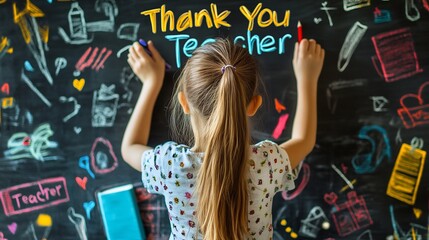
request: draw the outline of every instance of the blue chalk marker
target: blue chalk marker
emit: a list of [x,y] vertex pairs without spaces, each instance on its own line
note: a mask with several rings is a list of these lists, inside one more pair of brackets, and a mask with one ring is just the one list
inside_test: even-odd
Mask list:
[[[150,56],[152,56],[152,54],[148,48],[148,46],[146,42],[147,41],[142,40],[144,39],[139,39],[139,42]],[[171,65],[166,62],[165,63],[166,70],[170,70],[171,69]]]

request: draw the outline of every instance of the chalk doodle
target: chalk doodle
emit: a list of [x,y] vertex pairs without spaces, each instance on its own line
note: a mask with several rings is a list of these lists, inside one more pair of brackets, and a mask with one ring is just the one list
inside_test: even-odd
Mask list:
[[[118,160],[113,150],[113,148],[109,140],[100,137],[96,138],[92,146],[90,154],[91,161],[91,165],[95,172],[99,174],[105,174],[109,173],[113,171],[117,168],[118,164]],[[104,153],[107,149],[108,154]]]
[[67,188],[66,179],[63,177],[56,177],[54,178],[49,178],[34,182],[26,183],[4,189],[0,191],[0,197],[2,202],[5,215],[8,216],[31,212],[67,202],[69,201],[69,194]]
[[429,11],[429,0],[422,0],[424,8],[428,11]]
[[329,221],[324,212],[322,208],[318,206],[314,206],[310,211],[307,217],[303,220],[301,220],[301,225],[299,231],[300,235],[305,237],[316,238],[322,226],[322,223],[326,222],[330,222]]
[[371,240],[373,239],[371,229],[370,231],[369,229],[365,231],[360,234],[359,235],[356,240]]
[[57,142],[49,140],[54,134],[49,123],[45,123],[36,128],[32,134],[21,132],[16,133],[11,136],[7,143],[7,147],[8,149],[3,152],[7,160],[17,160],[26,158],[33,159],[44,162],[43,161],[61,160],[64,158],[59,155],[57,150],[58,146]]
[[345,98],[348,98],[352,96],[357,92],[364,89],[368,86],[368,80],[366,79],[357,79],[353,80],[341,80],[333,82],[329,84],[326,90],[326,94],[328,107],[331,113],[331,114],[335,114],[338,106],[338,103]]
[[276,97],[274,100],[275,104],[275,108],[278,113],[281,113],[281,111],[286,110],[286,107],[280,103],[280,102]]
[[73,87],[79,91],[82,91],[83,87],[84,87],[85,83],[86,82],[84,78],[80,78],[82,79],[74,79],[72,83]]
[[123,23],[125,24],[121,24],[117,31],[117,35],[118,39],[124,39],[132,41],[136,41],[137,40],[137,36],[140,25],[139,23]]
[[78,185],[84,190],[86,190],[86,186],[88,179],[87,177],[79,178],[81,177],[76,177],[75,180]]
[[55,73],[58,77],[59,72],[67,66],[67,61],[66,59],[62,57],[59,57],[55,59],[55,63],[56,69]]
[[383,10],[381,10],[376,7],[373,12],[374,18],[374,22],[378,24],[380,23],[384,23],[392,21],[391,20],[391,14],[389,10],[381,9]]
[[73,103],[73,111],[64,117],[63,118],[63,122],[67,122],[68,121],[72,118],[78,114],[81,107],[81,106],[77,101],[75,97],[70,97],[60,96],[59,101],[62,103]]
[[87,235],[87,230],[85,218],[80,214],[76,213],[74,208],[73,207],[69,207],[67,211],[68,218],[73,225],[74,225],[79,237],[79,240],[88,240]]
[[322,22],[322,18],[314,18],[313,20],[315,24],[320,24],[318,23]]
[[34,93],[49,107],[53,106],[52,105],[52,104],[37,88],[27,76],[26,76],[23,71],[21,74],[21,78]]
[[79,133],[83,130],[82,129],[81,127],[74,126],[73,129],[76,134],[81,134]]
[[92,109],[91,113],[92,115],[92,119],[91,123],[93,127],[109,127],[113,126],[116,117],[118,105],[119,95],[113,91],[115,91],[115,84],[108,86],[101,84],[100,90],[94,91],[93,96]]
[[16,222],[14,222],[12,223],[7,225],[9,232],[13,234],[14,236],[17,230],[18,226]]
[[364,25],[359,22],[355,22],[354,24],[347,34],[341,49],[339,55],[337,66],[338,70],[342,72],[346,69],[353,54],[359,43],[363,37],[368,27]]
[[1,37],[0,42],[0,59],[6,55],[8,52],[9,54],[13,53],[13,48],[10,47],[10,40],[6,37]]
[[288,209],[287,206],[283,206],[278,212],[277,215],[273,221],[274,227],[274,235],[280,237],[277,239],[284,239],[277,231],[277,229],[282,229],[283,234],[285,231],[291,238],[296,239],[298,238],[298,234],[294,231],[293,231],[292,227],[288,226],[288,223],[285,217],[287,209]]
[[0,232],[0,240],[9,240],[5,238],[3,232]]
[[362,8],[363,7],[370,6],[371,4],[370,0],[343,0],[343,7],[345,11],[350,11],[356,9]]
[[407,232],[405,232],[401,227],[397,221],[395,216],[394,211],[393,205],[389,205],[389,209],[394,236],[393,237],[389,239],[410,240],[421,240],[424,238],[423,237],[420,233],[419,235],[417,230],[414,229],[419,229],[423,231],[423,232],[427,232],[428,231],[427,227],[412,223],[410,223],[411,229]]
[[[1,120],[2,126],[6,128],[11,127],[24,127],[31,126],[33,123],[33,116],[30,111],[26,109],[22,109],[14,98],[13,98],[6,100],[2,100],[2,106],[2,111],[0,112],[1,116]],[[6,106],[6,108],[3,107],[4,106]]]
[[332,7],[328,7],[328,2],[326,1],[321,3],[322,7],[319,9],[325,11],[326,14],[329,22],[329,24],[332,28],[333,25],[333,22],[330,14],[329,11],[335,10],[338,8]]
[[361,128],[358,134],[358,138],[370,143],[370,151],[367,153],[361,153],[362,149],[358,150],[358,151],[352,159],[351,161],[356,173],[360,174],[373,173],[378,167],[385,158],[390,162],[392,158],[391,153],[391,148],[389,140],[387,133],[385,129],[379,126],[375,125],[369,125]]
[[95,202],[93,201],[88,201],[90,202],[85,202],[83,203],[83,207],[85,211],[87,219],[90,220],[91,218],[91,213],[95,206]]
[[295,198],[300,195],[307,185],[309,181],[310,177],[310,167],[307,163],[303,163],[302,166],[302,179],[299,185],[297,185],[295,189],[291,194],[290,192],[292,191],[283,191],[282,194],[282,198],[285,200],[291,200]]
[[279,117],[278,122],[274,130],[273,131],[272,136],[274,139],[278,139],[281,135],[283,131],[286,127],[286,124],[289,117],[289,114],[284,114]]
[[355,191],[349,191],[347,195],[348,200],[340,204],[336,203],[338,197],[335,193],[325,194],[324,198],[327,203],[336,207],[331,211],[331,216],[338,232],[339,236],[343,237],[373,224],[373,221],[366,206],[365,200],[362,196],[358,196]]
[[381,96],[371,96],[370,98],[373,102],[373,108],[374,112],[384,112],[388,110],[389,109],[384,108],[385,105],[389,103],[389,102],[385,97]]
[[426,98],[429,87],[429,82],[425,82],[420,86],[417,94],[409,93],[404,95],[400,98],[400,102],[401,108],[398,109],[397,112],[400,117],[402,121],[404,126],[408,129],[416,127],[421,125],[425,125],[429,124],[429,102],[427,102]]
[[100,69],[104,68],[104,64],[105,62],[109,57],[112,53],[112,50],[108,50],[106,47],[102,48],[100,52],[98,47],[93,48],[89,47],[81,57],[75,65],[76,71],[80,72],[84,71],[85,68],[87,68],[91,67],[91,69],[97,71],[97,73]]
[[420,19],[420,13],[416,5],[415,4],[414,0],[405,0],[405,13],[408,20],[412,21],[416,21]]
[[36,61],[38,65],[40,70],[47,80],[52,86],[53,80],[48,68],[46,59],[45,54],[44,43],[40,33],[44,29],[39,27],[35,18],[38,17],[43,17],[44,13],[36,6],[28,0],[24,9],[20,11],[17,8],[16,3],[13,3],[13,7],[14,21],[20,28],[24,39],[29,49]]
[[83,9],[79,6],[78,2],[73,2],[68,13],[68,18],[70,37],[63,28],[59,27],[58,30],[59,34],[66,43],[79,45],[89,43],[93,41],[93,35],[89,36],[89,33],[100,32],[113,32],[115,25],[115,18],[118,14],[118,8],[114,0],[97,0],[95,3],[95,8],[96,12],[102,13],[109,19],[98,21],[90,22],[86,22]]
[[43,235],[41,239],[44,240],[48,237],[52,228],[53,223],[52,221],[52,217],[48,214],[39,214],[39,215],[36,220],[36,225],[41,228],[44,228]]
[[426,151],[422,150],[410,145],[403,143],[401,147],[400,151],[398,155],[390,178],[387,189],[387,195],[397,199],[410,205],[414,205],[417,195],[418,189],[422,176],[425,160],[426,155]]
[[10,88],[9,83],[3,83],[1,87],[0,86],[0,90],[3,94],[8,95],[10,94]]
[[[415,51],[413,39],[410,30],[407,28],[403,28],[395,30],[389,32],[381,33],[371,38],[377,55],[372,57],[373,64],[379,75],[383,77],[387,83],[410,77],[423,71],[420,67],[416,51]],[[381,65],[381,71],[379,68],[377,62]]]
[[13,97],[5,97],[7,98],[2,98],[2,103],[1,105],[2,109],[5,109],[13,107],[15,105],[15,101]]
[[95,175],[92,171],[90,167],[90,160],[89,156],[85,155],[85,156],[80,157],[78,163],[79,167],[87,171],[90,176],[94,179],[95,179]]
[[354,187],[351,181],[348,179],[347,178],[334,164],[331,164],[331,166],[336,173],[344,180],[350,189],[354,189]]

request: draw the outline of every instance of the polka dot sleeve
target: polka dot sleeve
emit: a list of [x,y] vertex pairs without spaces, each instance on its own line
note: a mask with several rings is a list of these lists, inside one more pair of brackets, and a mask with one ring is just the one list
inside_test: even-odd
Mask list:
[[171,155],[172,146],[177,143],[171,142],[167,142],[157,146],[153,149],[143,152],[141,163],[142,175],[142,181],[144,186],[148,191],[150,193],[163,194],[164,182],[166,178],[165,174],[168,170],[168,165],[165,163],[167,158]]

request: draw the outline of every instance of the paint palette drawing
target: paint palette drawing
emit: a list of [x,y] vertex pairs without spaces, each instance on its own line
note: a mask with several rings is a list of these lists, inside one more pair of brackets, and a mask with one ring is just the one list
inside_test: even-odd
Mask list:
[[403,144],[398,155],[388,186],[387,191],[387,195],[397,199],[408,204],[413,205],[415,201],[423,171],[426,154],[426,151],[418,149],[413,149],[409,144]]

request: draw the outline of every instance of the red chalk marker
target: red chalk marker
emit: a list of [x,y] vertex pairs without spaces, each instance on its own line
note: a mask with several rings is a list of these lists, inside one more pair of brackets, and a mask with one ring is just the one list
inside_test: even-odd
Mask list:
[[298,42],[302,42],[301,41],[303,38],[302,26],[300,21],[298,21],[297,28],[298,38]]

